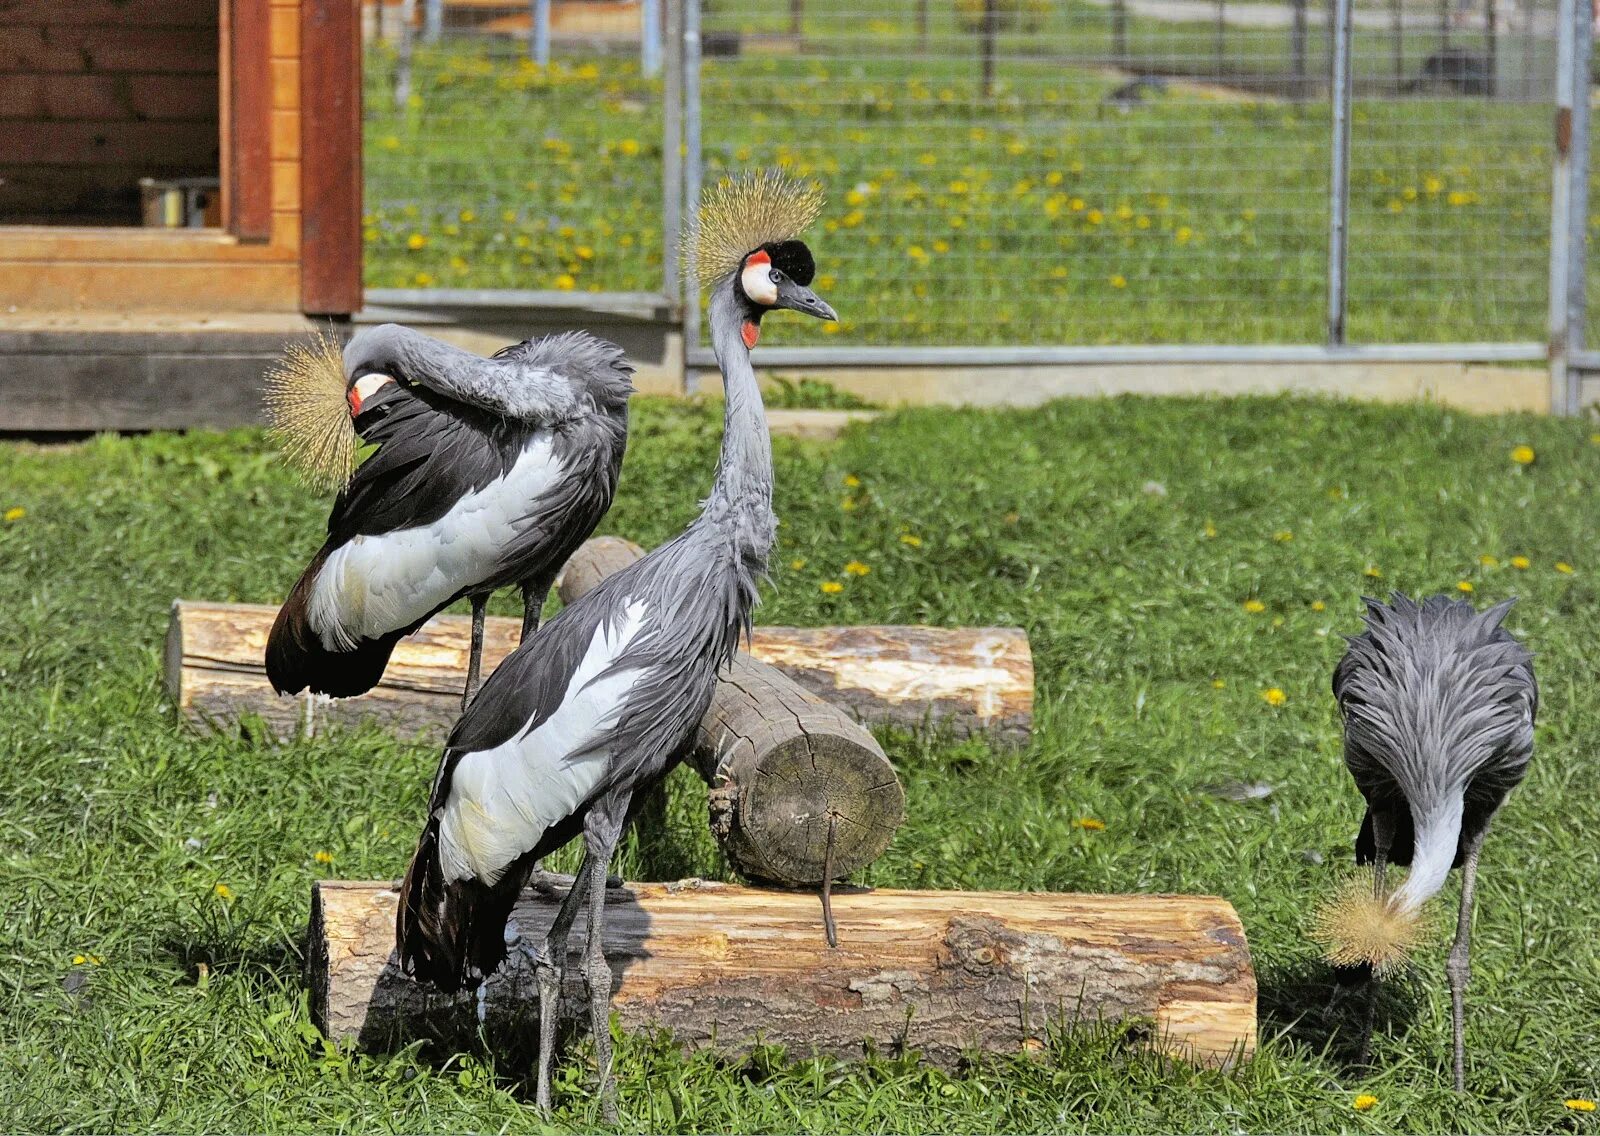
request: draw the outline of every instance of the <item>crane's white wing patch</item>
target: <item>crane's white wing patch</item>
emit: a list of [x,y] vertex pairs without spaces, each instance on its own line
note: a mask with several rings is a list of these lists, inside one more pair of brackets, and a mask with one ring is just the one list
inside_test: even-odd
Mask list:
[[457,501],[445,514],[432,523],[378,535],[355,537],[328,557],[313,584],[308,613],[311,625],[328,651],[350,650],[358,639],[374,638],[416,622],[452,598],[461,589],[492,577],[502,552],[524,528],[533,502],[550,490],[563,472],[549,432],[539,431],[529,442],[507,473]]
[[611,756],[610,731],[617,725],[630,693],[645,675],[645,668],[614,668],[646,626],[646,606],[642,601],[624,600],[619,615],[598,627],[556,710],[536,728],[493,748],[466,754],[452,771],[450,791],[440,813],[440,863],[446,882],[472,878],[492,885],[515,859],[534,848],[547,829],[569,816],[600,784]]

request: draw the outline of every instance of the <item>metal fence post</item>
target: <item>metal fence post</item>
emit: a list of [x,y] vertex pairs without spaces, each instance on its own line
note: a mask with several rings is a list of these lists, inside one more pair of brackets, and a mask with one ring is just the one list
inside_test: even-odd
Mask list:
[[641,18],[641,71],[645,77],[652,78],[661,73],[662,63],[661,0],[643,0],[640,6]]
[[[683,116],[684,120],[683,181],[684,198],[692,219],[697,213],[700,204],[702,172],[701,35],[701,0],[682,0],[683,8],[682,54],[683,58]],[[686,366],[691,353],[698,351],[700,342],[700,293],[696,283],[694,251],[691,245],[685,247],[682,268],[684,278],[691,282],[684,297],[682,326],[686,372],[686,391],[693,394],[698,384],[695,373]]]
[[548,67],[550,60],[550,28],[551,6],[550,0],[532,0],[531,10],[530,53],[531,59],[542,68]]
[[1343,346],[1346,334],[1350,112],[1352,89],[1350,58],[1352,18],[1352,0],[1334,0],[1334,29],[1332,82],[1330,90],[1332,109],[1330,204],[1330,236],[1328,270],[1327,340],[1330,346]]
[[[1583,265],[1574,261],[1574,250],[1582,244],[1573,240],[1573,224],[1582,230],[1584,218],[1573,197],[1579,183],[1574,171],[1586,171],[1586,152],[1574,159],[1577,102],[1587,103],[1587,98],[1578,99],[1579,92],[1587,93],[1587,80],[1580,82],[1577,72],[1578,22],[1588,23],[1587,5],[1570,0],[1559,0],[1557,18],[1557,67],[1554,154],[1551,189],[1551,211],[1549,327],[1550,405],[1552,413],[1566,414],[1575,402],[1576,377],[1568,359],[1573,346],[1573,276],[1581,278]],[[1581,330],[1582,307],[1576,312]]]
[[663,294],[677,316],[682,303],[682,276],[679,258],[682,231],[683,207],[683,0],[666,0],[667,37],[665,44],[665,75],[663,89],[662,177],[663,195]]

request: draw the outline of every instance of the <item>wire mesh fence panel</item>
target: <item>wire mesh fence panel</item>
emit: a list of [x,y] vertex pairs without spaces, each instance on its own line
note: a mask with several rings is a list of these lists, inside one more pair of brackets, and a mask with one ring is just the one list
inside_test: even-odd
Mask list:
[[1541,340],[1545,334],[1548,306],[1552,115],[1556,61],[1554,0],[1448,0],[1360,11],[1382,19],[1354,32],[1355,100],[1353,107],[1350,195],[1349,336],[1352,342],[1484,342]]
[[[656,0],[598,4],[409,0],[404,4],[368,4],[365,14],[365,280],[369,287],[521,289],[577,291],[660,291],[662,287],[662,76],[643,72],[659,37],[641,37],[648,18],[660,19]],[[545,46],[538,31],[548,17],[548,63],[534,58]]]
[[[1208,0],[826,0],[705,0],[703,87],[704,176],[771,161],[823,181],[834,201],[815,243],[842,323],[820,328],[784,323],[771,342],[1054,345],[1322,342],[1326,329],[1329,192],[1331,3]],[[1378,0],[1353,10],[1354,137],[1349,339],[1353,342],[1537,339],[1543,307],[1549,174],[1548,125],[1554,61],[1553,0],[1534,10]]]
[[1324,326],[1329,160],[1327,22],[1288,5],[1226,5],[1204,0],[905,0],[867,5],[857,0],[798,0],[784,7],[744,0],[712,0],[704,6],[704,175],[771,161],[823,181],[833,202],[816,241],[823,287],[841,313],[841,323],[816,328],[789,321],[767,334],[790,342],[1050,345],[1317,342]]

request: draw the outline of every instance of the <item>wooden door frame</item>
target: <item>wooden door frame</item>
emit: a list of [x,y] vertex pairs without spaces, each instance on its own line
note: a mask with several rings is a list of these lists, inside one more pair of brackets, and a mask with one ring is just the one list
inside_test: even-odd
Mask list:
[[362,308],[362,132],[360,0],[301,0],[301,209],[301,309],[308,314],[348,315]]
[[221,38],[220,51],[222,140],[220,148],[224,227],[242,242],[267,242],[272,236],[271,165],[272,87],[270,40],[271,0],[221,0]]

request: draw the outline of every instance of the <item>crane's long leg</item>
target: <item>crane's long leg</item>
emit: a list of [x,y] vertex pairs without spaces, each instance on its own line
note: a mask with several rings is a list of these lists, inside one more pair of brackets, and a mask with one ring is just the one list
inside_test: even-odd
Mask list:
[[464,713],[479,690],[481,662],[484,634],[486,610],[488,599],[488,595],[475,595],[471,597],[472,611],[472,623],[467,676],[463,694],[461,709]]
[[524,611],[520,642],[527,642],[537,630],[540,624],[542,610],[549,593],[550,582],[546,580],[524,582],[522,592]]
[[1453,1060],[1454,1086],[1457,1092],[1464,1092],[1464,996],[1470,972],[1470,939],[1478,858],[1484,833],[1480,831],[1466,848],[1463,865],[1461,898],[1456,937],[1446,964],[1452,999]]
[[606,876],[611,848],[592,852],[586,866],[590,877],[588,885],[589,905],[586,942],[583,966],[598,1068],[598,1090],[604,1123],[617,1124],[617,1109],[615,1085],[611,1077],[612,1043],[610,1032],[610,1015],[613,974],[603,952],[603,928],[607,881]]
[[564,898],[537,952],[534,962],[539,1000],[539,1041],[536,1102],[542,1113],[548,1116],[551,1106],[551,1087],[560,999],[567,956],[568,934],[583,899],[589,877],[587,857]]
[[[1386,811],[1374,809],[1372,813],[1374,844],[1374,895],[1376,899],[1383,899],[1385,892],[1386,865],[1394,834],[1394,826]],[[1377,1011],[1381,989],[1381,980],[1374,971],[1368,982],[1369,988],[1362,1033],[1362,1037],[1356,1064],[1363,1067],[1369,1063],[1372,1037],[1375,1030]]]

